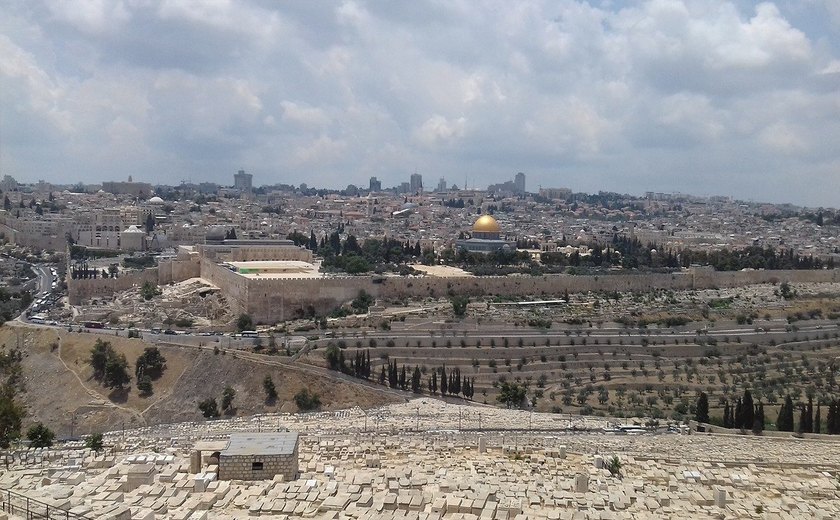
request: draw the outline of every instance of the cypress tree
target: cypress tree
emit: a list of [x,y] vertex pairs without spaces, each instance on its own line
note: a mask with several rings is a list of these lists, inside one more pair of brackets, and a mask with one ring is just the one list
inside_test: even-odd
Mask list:
[[732,424],[731,411],[730,406],[728,400],[725,401],[723,420],[724,426],[726,428],[732,428]]
[[785,400],[780,407],[776,423],[776,426],[779,431],[788,431],[787,428],[786,418],[787,412],[787,403]]
[[709,423],[709,408],[708,397],[705,392],[700,392],[696,406],[696,421],[702,423]]
[[764,416],[763,403],[759,402],[755,407],[754,414],[754,423],[752,429],[753,433],[757,435],[761,434],[764,428]]
[[448,392],[448,382],[445,368],[445,364],[441,369],[441,379],[440,383],[441,393],[442,396],[447,394]]
[[752,429],[755,421],[755,410],[753,400],[749,390],[745,390],[742,403],[742,418],[741,429]]
[[813,433],[821,433],[821,414],[820,403],[818,402],[814,418],[813,425]]
[[733,427],[738,429],[743,428],[743,410],[742,401],[739,396],[735,404]]
[[840,403],[836,398],[829,404],[829,408],[827,420],[827,430],[829,434],[836,434],[840,433]]
[[804,433],[807,426],[806,406],[804,404],[800,404],[800,413],[799,426],[797,432],[800,434]]
[[791,432],[794,431],[794,408],[791,396],[788,394],[785,399],[785,402],[783,406],[784,414],[780,411],[780,422],[784,421],[783,422],[784,427],[778,426],[779,431],[787,431]]
[[813,398],[809,396],[808,401],[806,408],[806,414],[805,432],[809,433],[813,433]]
[[421,393],[421,373],[419,367],[415,366],[412,376],[411,387],[412,385],[412,392],[417,394]]

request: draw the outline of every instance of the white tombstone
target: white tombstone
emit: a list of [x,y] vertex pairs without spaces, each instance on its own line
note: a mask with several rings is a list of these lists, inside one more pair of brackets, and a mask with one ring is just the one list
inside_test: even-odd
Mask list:
[[603,469],[604,467],[604,460],[602,456],[597,454],[594,458],[594,464],[595,468],[599,469]]
[[562,459],[565,459],[566,457],[566,446],[564,445],[560,445],[558,451],[558,457]]
[[486,441],[485,437],[481,436],[479,436],[478,441],[478,449],[479,453],[485,453],[486,451]]

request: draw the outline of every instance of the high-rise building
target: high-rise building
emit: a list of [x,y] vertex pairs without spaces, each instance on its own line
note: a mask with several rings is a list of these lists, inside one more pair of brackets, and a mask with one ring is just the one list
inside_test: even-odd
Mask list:
[[445,179],[442,176],[439,180],[437,187],[437,192],[445,192],[447,191],[447,187]]
[[372,192],[377,192],[381,191],[381,181],[376,178],[375,176],[370,178],[369,183],[369,191]]
[[248,192],[248,193],[252,191],[252,174],[247,174],[244,170],[240,169],[237,174],[234,175],[234,187],[242,192]]
[[515,191],[520,194],[525,193],[525,173],[520,172],[515,175],[514,183]]
[[410,191],[413,193],[418,193],[423,191],[422,175],[415,173],[410,176]]

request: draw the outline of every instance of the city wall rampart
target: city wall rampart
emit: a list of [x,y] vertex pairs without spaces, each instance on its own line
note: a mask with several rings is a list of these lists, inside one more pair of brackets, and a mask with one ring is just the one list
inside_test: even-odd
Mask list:
[[117,278],[73,279],[69,275],[67,280],[69,301],[71,305],[77,305],[92,298],[105,298],[113,296],[116,292],[124,291],[136,286],[141,286],[147,282],[158,284],[158,267],[153,267],[142,270],[127,272]]
[[221,289],[235,313],[247,312],[258,323],[271,323],[296,317],[327,314],[339,305],[351,301],[363,290],[376,298],[395,300],[430,297],[438,298],[450,295],[535,297],[549,299],[562,297],[566,293],[628,291],[645,291],[653,289],[676,290],[720,288],[766,283],[815,283],[840,282],[840,270],[782,270],[717,272],[709,268],[696,268],[674,273],[585,275],[573,275],[462,277],[407,277],[351,276],[316,278],[247,278],[211,260],[198,258],[198,255],[162,261],[158,267],[124,274],[119,278],[68,280],[71,305],[95,297],[106,297],[146,282],[165,284],[200,276]]
[[161,285],[178,282],[192,278],[200,277],[201,273],[201,263],[198,255],[189,255],[185,258],[180,258],[161,260],[158,266],[158,283]]
[[561,297],[566,293],[626,291],[645,291],[653,289],[678,290],[720,288],[765,283],[820,283],[840,281],[840,270],[810,270],[716,272],[710,269],[699,268],[677,273],[633,274],[617,274],[590,276],[567,275],[476,277],[377,277],[369,276],[308,279],[246,279],[229,271],[231,275],[247,281],[247,288],[238,291],[247,295],[240,308],[251,314],[257,323],[271,323],[284,319],[314,314],[324,314],[356,297],[361,289],[377,298],[396,300],[408,298],[443,297],[450,295],[483,296],[532,296],[549,299]]
[[234,313],[245,312],[248,308],[248,279],[221,265],[203,258],[200,262],[200,274],[202,278],[219,288],[225,296]]

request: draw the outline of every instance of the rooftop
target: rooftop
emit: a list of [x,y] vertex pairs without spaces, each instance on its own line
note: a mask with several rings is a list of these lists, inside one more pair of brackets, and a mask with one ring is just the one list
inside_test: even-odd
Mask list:
[[231,434],[230,441],[226,449],[221,452],[222,455],[229,456],[256,455],[289,455],[293,454],[298,444],[298,432],[284,432],[282,433],[235,433]]

